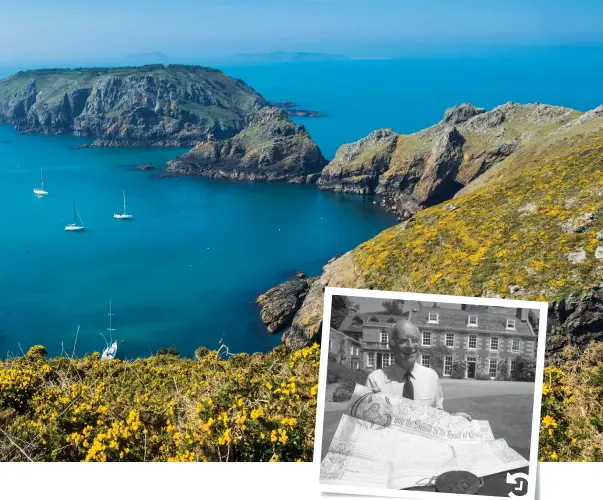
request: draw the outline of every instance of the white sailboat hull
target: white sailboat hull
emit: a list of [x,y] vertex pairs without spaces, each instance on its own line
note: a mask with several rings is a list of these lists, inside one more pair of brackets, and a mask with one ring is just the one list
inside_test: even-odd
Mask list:
[[38,196],[47,196],[49,193],[43,189],[42,189],[37,188],[33,190],[33,193]]
[[122,213],[124,214],[117,214],[117,213],[112,216],[116,219],[129,220],[133,219],[133,215]]
[[86,230],[87,229],[83,226],[79,226],[75,224],[69,224],[65,226],[65,231],[80,232],[82,232]]
[[101,359],[113,359],[115,358],[118,346],[117,347],[117,342],[113,342],[113,344],[105,349],[102,354]]

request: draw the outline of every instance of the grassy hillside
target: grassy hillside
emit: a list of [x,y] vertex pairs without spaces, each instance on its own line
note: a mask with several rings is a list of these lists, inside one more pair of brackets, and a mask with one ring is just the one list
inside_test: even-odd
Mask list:
[[[361,273],[363,285],[372,288],[481,296],[510,296],[510,287],[519,287],[512,297],[541,300],[554,300],[573,291],[585,291],[601,279],[601,260],[595,256],[595,249],[602,244],[596,236],[603,227],[603,137],[598,133],[574,134],[552,144],[545,151],[535,150],[509,161],[498,177],[472,192],[458,196],[451,201],[419,212],[407,226],[395,226],[356,248],[351,257]],[[562,225],[585,214],[593,214],[591,220],[582,232],[564,232]],[[578,263],[569,262],[568,254],[585,251],[584,260]]]
[[316,403],[319,348],[315,345],[292,353],[282,345],[269,354],[237,355],[224,360],[217,351],[197,350],[197,359],[183,359],[176,356],[164,355],[130,361],[100,361],[98,353],[79,359],[63,357],[46,359],[44,347],[34,346],[23,356],[0,363],[0,461],[308,461],[312,459]]

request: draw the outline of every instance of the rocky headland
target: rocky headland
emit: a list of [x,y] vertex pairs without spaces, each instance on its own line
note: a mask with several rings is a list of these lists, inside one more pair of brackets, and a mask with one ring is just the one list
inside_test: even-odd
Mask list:
[[452,107],[445,111],[443,119],[433,126],[413,134],[401,135],[389,129],[377,130],[361,140],[341,147],[334,158],[323,171],[317,183],[321,188],[339,192],[380,195],[384,206],[402,219],[408,218],[419,210],[449,199],[494,166],[511,157],[516,156],[524,149],[543,142],[545,138],[563,129],[581,116],[581,112],[567,108],[542,104],[520,104],[508,102],[489,111],[467,104]]
[[211,140],[200,143],[187,153],[176,158],[168,163],[168,172],[186,175],[197,175],[215,178],[226,178],[236,180],[265,181],[284,181],[298,183],[310,183],[315,182],[326,162],[322,154],[303,126],[294,125],[281,110],[271,107],[265,107],[260,110],[257,115],[244,130],[229,139],[219,140]]
[[24,133],[67,134],[95,138],[92,146],[178,146],[192,146],[208,137],[223,138],[231,137],[246,127],[262,108],[269,105],[265,99],[242,81],[231,78],[218,70],[197,66],[159,64],[137,67],[54,69],[22,71],[0,81],[0,122],[13,124],[17,130]]
[[547,350],[548,356],[568,345],[582,345],[590,339],[600,339],[601,292],[597,285],[603,282],[603,105],[585,113],[569,109],[539,104],[506,104],[489,112],[467,105],[448,110],[442,123],[417,134],[402,137],[389,130],[379,130],[354,144],[341,147],[335,159],[324,169],[318,182],[322,188],[348,192],[389,194],[386,204],[405,220],[326,264],[321,275],[314,281],[283,336],[283,343],[297,350],[321,337],[324,291],[326,286],[525,299],[548,301],[552,306],[551,314],[560,316]]

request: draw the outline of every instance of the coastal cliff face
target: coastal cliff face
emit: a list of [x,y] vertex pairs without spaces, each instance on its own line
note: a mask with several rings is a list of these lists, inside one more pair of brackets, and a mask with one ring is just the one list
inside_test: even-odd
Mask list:
[[410,135],[399,135],[390,130],[379,130],[355,143],[344,145],[338,151],[335,158],[326,166],[317,182],[319,187],[333,191],[380,195],[384,206],[402,218],[408,218],[419,210],[451,198],[460,190],[494,166],[532,145],[542,142],[544,138],[580,117],[582,113],[568,108],[538,104],[525,104],[507,103],[489,111],[466,104],[449,108],[440,122],[429,128]]
[[297,183],[310,183],[315,181],[326,162],[322,154],[303,126],[294,125],[278,108],[267,107],[262,109],[246,128],[232,138],[223,140],[212,140],[198,144],[191,151],[168,162],[168,172],[186,175],[197,175],[215,178],[225,178],[239,180],[264,181],[285,181]]
[[[460,164],[473,165],[463,178],[468,185],[451,200],[417,211],[412,217],[389,229],[326,265],[321,276],[312,285],[282,340],[293,349],[305,346],[320,336],[325,286],[340,287],[538,300],[558,303],[571,297],[573,302],[603,281],[603,106],[583,114],[568,110],[533,105],[527,108],[514,108],[516,113],[528,111],[532,121],[543,115],[535,138],[475,178],[487,159],[497,155],[470,153],[466,145],[471,140],[466,128],[458,134],[446,126],[433,142],[431,158],[441,158],[436,175],[419,177],[415,185],[420,192],[434,192],[432,188],[421,191],[420,186],[438,186],[444,176],[461,178]],[[596,314],[584,315],[578,306],[570,319],[588,333],[590,324],[600,319]],[[401,174],[396,166],[396,174],[386,172],[380,176],[379,186],[383,186],[383,180]],[[400,152],[400,136],[390,164]],[[486,113],[480,112],[473,116],[490,121]],[[507,143],[503,136],[498,136],[499,145]],[[458,137],[465,132],[465,143]],[[509,106],[503,106],[501,112],[509,111]],[[526,129],[520,135],[532,135]]]
[[219,71],[206,67],[177,65],[151,65],[138,67],[58,69],[23,71],[0,81],[0,122],[13,124],[17,130],[24,133],[69,134],[96,138],[92,146],[191,146],[212,136],[219,139],[231,137],[246,127],[262,107],[269,105],[266,100],[242,81],[231,78]]

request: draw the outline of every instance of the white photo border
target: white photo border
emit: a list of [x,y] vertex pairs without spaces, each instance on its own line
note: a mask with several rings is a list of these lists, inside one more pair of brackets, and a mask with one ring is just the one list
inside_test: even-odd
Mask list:
[[[326,287],[324,292],[323,319],[321,339],[321,351],[317,400],[317,409],[314,452],[315,479],[319,484],[319,491],[323,493],[332,493],[370,496],[441,500],[443,493],[408,490],[375,489],[371,488],[339,486],[320,483],[320,473],[326,384],[332,296],[337,295],[354,297],[409,300],[431,302],[441,302],[476,305],[535,309],[539,311],[538,347],[537,352],[530,450],[528,492],[520,497],[529,500],[535,500],[538,462],[538,448],[546,333],[548,318],[548,302],[445,295],[361,289]],[[474,495],[446,493],[446,499],[463,499],[474,498]],[[503,496],[481,496],[480,498],[492,500],[500,500]]]

